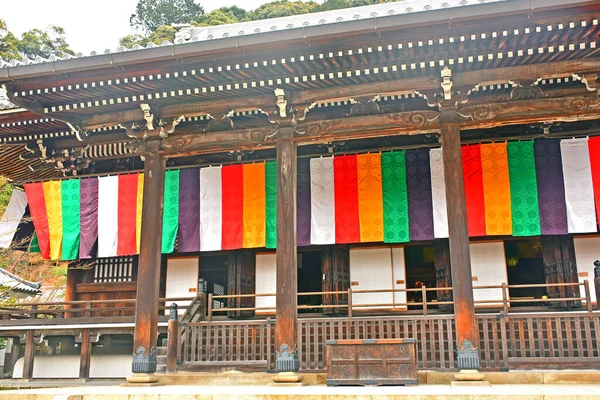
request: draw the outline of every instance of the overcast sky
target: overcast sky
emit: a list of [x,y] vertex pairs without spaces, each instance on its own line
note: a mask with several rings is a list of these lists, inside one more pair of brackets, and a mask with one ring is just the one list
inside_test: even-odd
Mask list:
[[[0,0],[0,18],[5,20],[10,31],[20,36],[25,31],[35,28],[45,28],[49,25],[57,25],[63,27],[66,31],[67,39],[74,51],[88,54],[94,50],[100,52],[108,48],[115,49],[120,38],[134,32],[129,24],[129,17],[134,11],[138,0]],[[207,12],[222,6],[237,5],[249,11],[270,0],[201,0],[199,2]]]

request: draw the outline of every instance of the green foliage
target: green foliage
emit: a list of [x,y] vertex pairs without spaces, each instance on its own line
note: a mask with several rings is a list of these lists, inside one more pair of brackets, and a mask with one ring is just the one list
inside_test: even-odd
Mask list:
[[319,11],[326,11],[340,9],[356,7],[376,4],[380,4],[387,3],[394,0],[326,0],[319,6]]
[[136,12],[130,16],[130,23],[132,27],[142,30],[148,34],[154,32],[161,26],[182,23],[190,23],[194,21],[198,21],[204,15],[204,9],[193,0],[139,0],[136,7]]
[[0,176],[0,217],[3,215],[10,200],[11,194],[12,194],[13,186],[7,182],[6,178]]
[[53,54],[61,55],[61,53],[75,54],[66,41],[64,29],[58,26],[51,25],[45,29],[33,29],[23,33],[20,39],[9,31],[5,22],[0,19],[0,56],[5,60],[17,59],[19,60],[25,57],[32,59],[38,56],[46,58]]
[[224,8],[219,8],[221,9],[216,9],[207,14],[204,15],[203,18],[198,21],[196,25],[201,26],[211,26],[229,24],[240,22],[234,13],[227,12]]
[[176,29],[169,25],[165,25],[160,27],[155,31],[146,36],[138,34],[129,35],[122,38],[119,40],[120,45],[125,47],[130,48],[137,44],[144,46],[151,42],[160,45],[164,41],[168,41],[173,42],[175,38]]
[[296,1],[280,0],[264,4],[260,6],[255,10],[250,13],[252,20],[258,20],[282,17],[294,15],[306,14],[319,11],[319,4],[313,1],[305,2],[298,0]]

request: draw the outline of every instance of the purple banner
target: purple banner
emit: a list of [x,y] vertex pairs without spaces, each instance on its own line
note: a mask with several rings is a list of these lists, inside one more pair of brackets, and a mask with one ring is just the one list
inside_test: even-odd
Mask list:
[[297,246],[306,246],[310,245],[311,222],[310,177],[310,159],[303,158],[298,160],[297,173],[298,173],[297,180]]
[[542,139],[534,141],[534,149],[536,170],[538,191],[538,198],[540,215],[541,231],[542,235],[559,235],[568,233],[564,183],[562,167],[562,160],[559,139]]
[[429,149],[415,149],[406,151],[406,164],[408,205],[410,241],[429,240],[434,239],[433,210]]
[[98,237],[98,177],[81,179],[80,184],[80,236],[79,259],[85,259],[91,258],[93,249]]
[[200,250],[200,172],[198,168],[190,168],[188,169],[181,169],[180,173],[179,192],[179,217],[178,240],[178,252],[195,252]]

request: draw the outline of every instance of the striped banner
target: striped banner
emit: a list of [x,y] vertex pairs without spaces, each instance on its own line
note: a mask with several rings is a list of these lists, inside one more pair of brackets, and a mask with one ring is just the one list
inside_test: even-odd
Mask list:
[[[438,149],[419,149],[304,159],[298,161],[297,230],[298,246],[370,242],[398,243],[448,237],[448,226],[442,152]],[[548,139],[463,146],[462,150],[469,236],[530,236],[596,232],[600,198],[600,138],[564,140]],[[165,171],[162,253],[178,252],[230,250],[245,248],[277,248],[277,166],[275,161],[259,163]],[[143,174],[124,174],[113,176],[24,184],[41,253],[46,258],[70,260],[90,257],[97,240],[99,257],[139,254],[143,198]]]

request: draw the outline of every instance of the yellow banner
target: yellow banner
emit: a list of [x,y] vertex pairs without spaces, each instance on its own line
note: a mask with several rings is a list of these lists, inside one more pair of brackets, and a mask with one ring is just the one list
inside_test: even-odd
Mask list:
[[484,197],[486,228],[486,235],[512,235],[512,219],[511,208],[510,185],[508,166],[507,149],[507,143],[481,144],[481,156]]
[[265,166],[264,162],[255,164],[243,164],[243,223],[242,244],[244,248],[266,247],[266,195]]
[[55,181],[43,182],[43,189],[48,220],[50,243],[50,258],[54,260],[59,260],[61,257],[62,243],[62,233],[63,229],[62,222],[62,199],[61,180]]
[[381,159],[380,154],[358,154],[357,159],[358,197],[358,203],[360,230],[360,242],[378,242],[383,241],[384,237],[383,210],[382,178],[381,167]]

